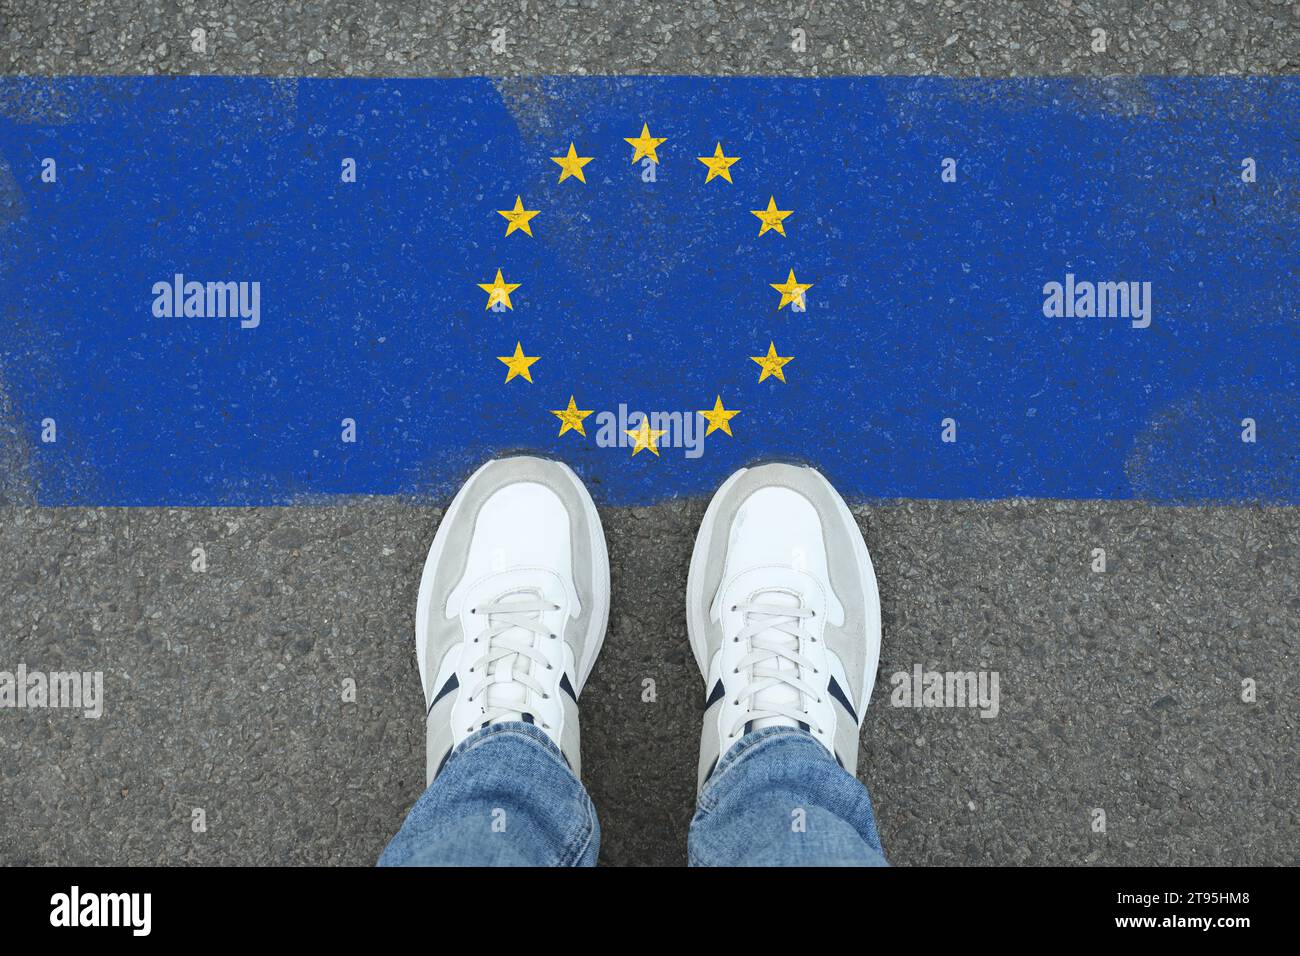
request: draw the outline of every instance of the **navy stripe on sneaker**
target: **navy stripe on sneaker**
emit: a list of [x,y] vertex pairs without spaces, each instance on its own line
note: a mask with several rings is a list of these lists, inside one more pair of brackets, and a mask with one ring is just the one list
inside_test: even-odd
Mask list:
[[562,673],[559,687],[564,691],[568,693],[575,703],[577,702],[577,695],[568,679],[567,672]]
[[449,679],[437,693],[427,709],[426,716],[430,713],[437,702],[452,691],[458,688],[459,685],[457,676],[453,673]]
[[706,709],[723,697],[725,694],[725,688],[720,679],[714,686],[706,701]]
[[840,702],[843,706],[853,718],[856,724],[858,719],[855,711],[844,692],[833,676],[829,679],[829,692],[836,700]]
[[434,775],[435,779],[442,771],[449,758],[455,749],[451,747],[443,756],[439,763]]

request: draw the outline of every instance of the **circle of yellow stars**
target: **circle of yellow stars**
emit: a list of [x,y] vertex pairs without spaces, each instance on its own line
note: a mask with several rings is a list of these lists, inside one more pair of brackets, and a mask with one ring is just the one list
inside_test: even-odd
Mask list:
[[[533,238],[533,221],[542,211],[528,208],[521,193],[517,194],[512,208],[495,210],[506,222],[505,238],[518,232]],[[713,154],[695,157],[706,168],[705,185],[719,179],[734,185],[731,168],[741,161],[740,156],[728,156],[721,141],[716,141]],[[631,164],[646,160],[656,165],[660,163],[659,150],[669,139],[652,135],[647,121],[643,122],[640,134],[623,139],[632,147]],[[571,179],[587,185],[584,169],[596,157],[580,155],[575,142],[570,141],[566,153],[548,158],[560,168],[558,184]],[[787,235],[785,222],[795,211],[780,208],[775,196],[770,194],[766,208],[749,210],[759,221],[759,238],[771,231],[784,239]],[[511,296],[523,283],[506,281],[502,268],[497,268],[493,281],[476,283],[488,296],[485,311],[499,305],[513,312]],[[785,369],[795,356],[780,355],[774,341],[770,341],[765,355],[748,356],[759,368],[759,383],[772,378],[786,383]],[[781,295],[777,311],[792,305],[801,311],[806,308],[806,294],[814,283],[799,281],[791,267],[784,282],[768,284]],[[521,342],[517,340],[513,353],[496,358],[506,366],[506,383],[518,378],[532,384],[532,367],[541,357],[526,354]],[[579,409],[575,396],[571,394],[566,408],[549,410],[560,422],[559,437],[571,431],[586,438],[585,419],[594,413],[594,409]],[[706,437],[718,430],[733,438],[731,422],[741,411],[726,408],[719,393],[712,408],[697,411],[707,424]],[[638,428],[625,430],[632,441],[632,457],[645,450],[659,457],[658,441],[666,432],[649,427],[649,421],[643,418]]]

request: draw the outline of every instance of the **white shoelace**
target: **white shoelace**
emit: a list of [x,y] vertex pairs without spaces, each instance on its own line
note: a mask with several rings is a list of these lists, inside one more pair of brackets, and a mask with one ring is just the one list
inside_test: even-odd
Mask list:
[[748,722],[776,719],[807,725],[820,734],[821,728],[806,708],[806,701],[821,702],[820,692],[801,679],[801,675],[820,673],[811,660],[799,653],[802,621],[816,615],[812,609],[759,600],[733,605],[732,610],[744,614],[745,625],[732,639],[739,643],[748,642],[751,650],[736,664],[735,673],[748,673],[749,683],[731,696],[735,704],[748,703],[746,710],[739,714],[728,737],[735,738]]
[[[481,676],[468,695],[471,702],[482,697],[483,715],[467,732],[497,720],[521,720],[524,713],[530,713],[531,694],[536,694],[541,700],[549,699],[549,690],[534,676],[539,670],[550,670],[554,667],[537,646],[537,640],[557,640],[558,636],[544,623],[543,614],[560,608],[532,591],[516,593],[494,601],[478,604],[470,613],[485,619],[485,626],[470,643],[484,645],[482,654],[469,669],[471,673]],[[545,730],[550,728],[543,720],[539,725]]]

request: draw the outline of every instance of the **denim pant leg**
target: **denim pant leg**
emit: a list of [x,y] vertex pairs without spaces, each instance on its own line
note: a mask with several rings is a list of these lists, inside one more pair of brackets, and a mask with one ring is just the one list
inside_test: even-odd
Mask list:
[[721,759],[702,790],[688,838],[689,863],[700,866],[886,866],[867,789],[809,734],[790,728],[768,728],[743,736]]
[[520,722],[495,724],[474,733],[455,749],[442,769],[411,810],[401,828],[381,855],[379,866],[571,866],[594,866],[598,853],[600,833],[594,806],[557,746],[535,725]]

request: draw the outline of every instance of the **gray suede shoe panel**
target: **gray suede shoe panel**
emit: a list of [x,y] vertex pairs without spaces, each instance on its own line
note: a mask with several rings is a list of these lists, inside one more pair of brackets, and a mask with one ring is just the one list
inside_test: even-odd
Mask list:
[[431,783],[441,768],[443,762],[453,749],[454,739],[450,724],[451,714],[456,698],[456,694],[447,694],[437,701],[426,716],[426,786]]
[[697,792],[702,789],[708,777],[721,757],[718,735],[715,731],[719,709],[724,707],[725,696],[707,706],[704,715],[699,758],[697,768]]

